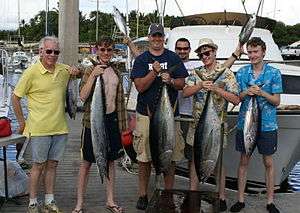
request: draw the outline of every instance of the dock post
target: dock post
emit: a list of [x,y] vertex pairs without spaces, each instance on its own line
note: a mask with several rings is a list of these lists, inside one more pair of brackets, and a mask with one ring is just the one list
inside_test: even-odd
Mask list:
[[59,29],[58,38],[59,36],[60,47],[61,53],[59,61],[66,64],[72,65],[76,65],[78,62],[78,54],[79,32],[79,0],[65,1],[67,0],[59,0]]

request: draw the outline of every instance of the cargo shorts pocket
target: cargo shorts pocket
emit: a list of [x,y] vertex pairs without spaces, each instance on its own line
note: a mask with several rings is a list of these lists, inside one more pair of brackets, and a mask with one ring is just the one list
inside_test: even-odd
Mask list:
[[135,130],[133,132],[133,146],[135,151],[138,155],[142,153],[143,153],[143,148],[144,144],[143,146],[142,134],[139,132]]

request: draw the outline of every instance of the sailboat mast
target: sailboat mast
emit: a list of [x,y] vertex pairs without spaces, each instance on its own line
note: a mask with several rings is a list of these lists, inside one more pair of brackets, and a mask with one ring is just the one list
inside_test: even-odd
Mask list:
[[21,34],[20,30],[21,26],[20,17],[20,0],[18,0],[18,27],[19,25],[18,32],[18,39],[20,39]]
[[[128,4],[128,0],[126,0],[126,23],[127,35],[125,35],[129,37],[130,33],[129,22],[129,13]],[[127,69],[129,72],[130,74],[131,68],[131,53],[129,48],[127,45],[127,54],[126,65]]]
[[137,0],[137,13],[136,17],[137,21],[136,32],[136,38],[138,38],[139,34],[138,36],[139,32],[139,0]]
[[48,19],[49,5],[49,0],[46,0],[46,5],[45,20],[45,36],[49,35],[48,34]]

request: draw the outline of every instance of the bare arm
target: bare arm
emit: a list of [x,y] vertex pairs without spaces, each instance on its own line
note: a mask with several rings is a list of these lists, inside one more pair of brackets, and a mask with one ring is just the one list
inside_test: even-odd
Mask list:
[[127,44],[132,53],[133,57],[135,58],[141,54],[141,52],[137,47],[132,41],[129,37],[125,37],[123,41],[126,45]]
[[216,86],[212,91],[213,91],[224,98],[225,99],[229,102],[235,105],[238,105],[240,103],[240,99],[238,95],[236,95],[233,93],[227,91],[222,88]]
[[190,86],[187,86],[183,88],[183,96],[185,97],[189,97],[195,94],[200,90],[203,88],[202,82],[199,82],[198,84]]
[[239,42],[238,45],[233,53],[233,55],[232,55],[225,61],[223,65],[228,68],[230,68],[238,58],[243,52],[243,46],[239,45],[241,44]]
[[145,77],[139,78],[135,78],[134,80],[135,86],[138,92],[141,93],[142,93],[148,89],[151,85],[155,79],[158,74],[156,71],[153,70],[149,72]]
[[256,85],[250,87],[250,92],[251,92],[256,95],[261,96],[265,98],[266,98],[267,101],[276,106],[278,106],[280,103],[280,94],[270,94],[262,90],[261,88]]
[[175,79],[171,79],[170,84],[177,90],[182,90],[184,88],[185,84],[185,78],[179,78]]
[[263,91],[262,93],[262,97],[265,97],[267,101],[274,105],[275,106],[279,106],[280,104],[280,94],[270,94],[266,92]]
[[25,120],[22,109],[21,104],[20,102],[21,98],[17,96],[14,94],[13,93],[12,99],[12,103],[15,115],[19,124],[19,126],[18,133],[21,134],[23,133],[25,126]]
[[134,81],[137,91],[141,93],[147,90],[151,85],[155,79],[156,77],[161,71],[160,63],[157,61],[155,61],[152,66],[153,70],[149,71],[146,76],[139,78],[135,78]]
[[279,106],[280,102],[280,94],[270,94],[262,90],[261,89],[261,88],[256,85],[248,88],[249,89],[241,93],[240,94],[240,98],[242,101],[245,97],[247,95],[251,96],[256,95],[264,97],[267,101],[276,106]]
[[177,78],[175,79],[171,78],[170,74],[166,72],[161,74],[162,81],[171,86],[177,90],[182,90],[185,85],[185,78]]

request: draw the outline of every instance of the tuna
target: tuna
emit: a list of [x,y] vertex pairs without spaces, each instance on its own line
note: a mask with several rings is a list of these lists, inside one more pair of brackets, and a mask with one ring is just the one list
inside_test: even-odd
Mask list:
[[256,24],[256,15],[254,14],[250,15],[249,14],[249,18],[245,25],[243,27],[239,35],[239,41],[241,45],[245,44],[249,39],[253,31]]
[[251,96],[249,101],[247,110],[245,114],[245,118],[243,131],[244,143],[244,147],[247,155],[252,155],[253,151],[255,147],[257,136],[259,120],[259,110],[256,98],[255,96]]
[[78,86],[77,79],[75,78],[70,78],[67,86],[66,99],[66,101],[67,111],[70,117],[70,118],[75,120],[77,109],[78,93]]
[[156,171],[156,174],[167,173],[170,166],[173,152],[175,145],[175,129],[174,114],[169,97],[167,90],[167,86],[164,82],[162,86],[161,95],[158,104],[155,111],[150,119],[150,146],[152,162],[154,167]]
[[107,156],[109,149],[108,137],[106,132],[105,123],[105,99],[104,86],[102,76],[97,77],[91,104],[91,130],[93,150],[97,167],[101,178],[102,182],[104,177],[108,177],[108,165]]
[[205,182],[215,169],[218,158],[220,153],[221,135],[221,121],[214,107],[212,97],[209,91],[207,94],[205,105],[197,126],[196,129],[194,141],[194,158],[196,171],[199,181]]

